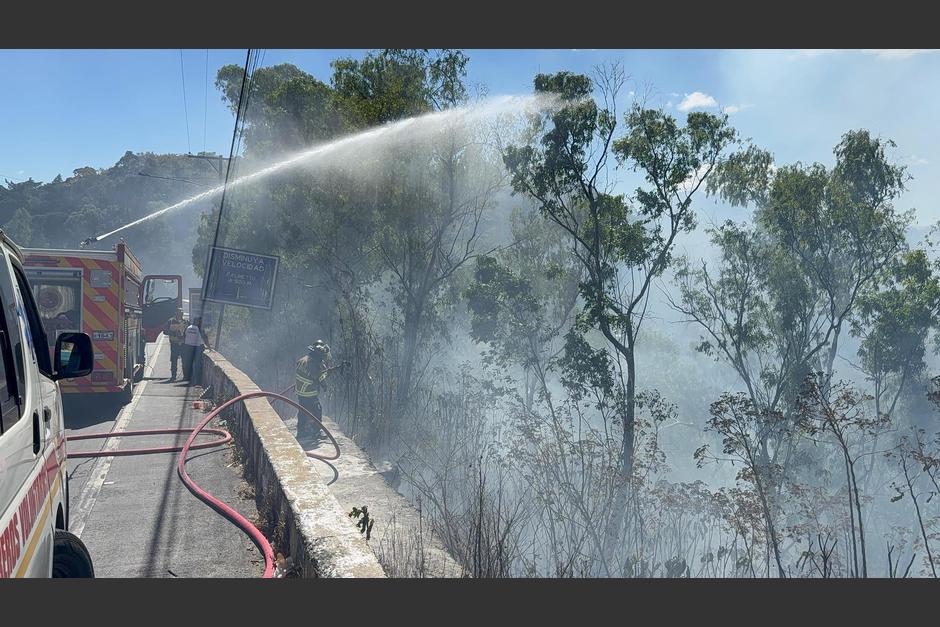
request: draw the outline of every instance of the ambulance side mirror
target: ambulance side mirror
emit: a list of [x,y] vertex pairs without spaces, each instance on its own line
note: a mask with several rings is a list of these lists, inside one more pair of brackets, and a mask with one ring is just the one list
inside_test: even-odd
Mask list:
[[94,364],[94,354],[91,340],[87,334],[76,332],[63,332],[57,337],[54,352],[54,362],[55,380],[59,380],[86,376],[92,372]]

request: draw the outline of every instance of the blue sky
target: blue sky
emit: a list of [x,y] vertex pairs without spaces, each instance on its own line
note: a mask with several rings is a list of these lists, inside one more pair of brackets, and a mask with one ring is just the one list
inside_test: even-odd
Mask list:
[[[691,107],[714,111],[730,106],[732,123],[745,136],[773,152],[778,163],[798,161],[832,164],[832,149],[846,130],[864,127],[899,144],[893,156],[907,165],[915,179],[898,206],[918,209],[917,222],[924,224],[940,220],[940,145],[937,128],[940,97],[940,54],[930,51],[566,50],[468,50],[470,83],[485,85],[489,94],[530,93],[533,74],[561,70],[589,72],[598,62],[621,61],[631,80],[624,90],[649,94],[649,102],[680,115]],[[4,88],[0,104],[0,179],[50,181],[58,172],[66,176],[79,166],[106,167],[114,164],[126,150],[181,153],[205,149],[228,154],[234,120],[212,84],[215,69],[226,63],[244,63],[245,50],[209,50],[207,91],[206,50],[183,50],[183,77],[179,49],[166,50],[54,50],[0,51],[0,79]],[[362,50],[272,50],[265,51],[263,64],[292,63],[328,83],[331,60],[343,56],[361,57]],[[182,85],[185,76],[188,137]]]

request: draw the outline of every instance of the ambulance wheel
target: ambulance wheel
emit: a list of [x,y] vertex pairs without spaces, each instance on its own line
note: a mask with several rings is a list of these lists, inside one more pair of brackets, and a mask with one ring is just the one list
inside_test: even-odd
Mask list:
[[55,530],[52,577],[57,578],[94,578],[94,571],[92,561],[86,547],[78,537],[67,531]]

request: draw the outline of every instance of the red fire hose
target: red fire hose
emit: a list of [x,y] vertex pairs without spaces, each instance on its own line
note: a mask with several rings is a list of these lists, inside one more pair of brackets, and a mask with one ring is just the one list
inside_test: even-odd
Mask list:
[[[303,412],[318,423],[329,438],[335,449],[335,455],[324,455],[310,451],[304,451],[308,457],[328,461],[337,460],[340,456],[340,448],[335,438],[316,416],[293,400],[281,394],[263,391],[256,391],[239,395],[215,408],[194,429],[159,429],[76,435],[67,437],[66,441],[72,441],[101,438],[179,433],[190,432],[189,436],[182,447],[166,447],[144,448],[109,451],[68,453],[68,458],[103,457],[148,454],[180,451],[177,467],[178,475],[191,493],[241,529],[250,537],[262,553],[265,561],[264,578],[271,578],[274,574],[274,555],[271,545],[258,528],[242,515],[198,486],[188,474],[185,467],[187,455],[190,450],[219,446],[232,440],[231,434],[221,429],[206,429],[206,425],[222,411],[237,402],[253,398],[266,397],[283,401]],[[209,442],[194,444],[195,438],[203,431],[224,437]]]
[[[67,436],[66,441],[73,441],[93,439],[103,439],[118,436],[124,437],[129,436],[140,436],[164,434],[191,433],[192,429],[182,428],[180,429],[162,429],[127,431],[108,433],[98,433]],[[166,452],[173,452],[182,451],[183,447],[165,447],[126,449],[116,450],[105,452],[76,452],[67,454],[67,458],[86,458],[110,456],[125,456]],[[220,439],[193,445],[188,449],[192,450],[207,448],[223,445],[231,441],[232,437],[229,432],[219,429],[205,429],[203,432],[224,436]]]

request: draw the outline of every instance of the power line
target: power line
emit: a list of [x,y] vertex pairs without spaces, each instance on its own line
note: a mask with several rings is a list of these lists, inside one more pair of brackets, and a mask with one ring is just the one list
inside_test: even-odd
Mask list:
[[175,181],[179,181],[189,183],[201,187],[209,190],[210,186],[204,183],[197,182],[187,179],[175,177],[170,177],[151,174],[143,172],[138,172],[138,175],[147,177],[152,178],[168,180]]
[[184,71],[183,60],[183,52],[181,48],[179,51],[180,55],[180,62],[184,108],[186,126],[187,142],[187,152],[191,153],[190,128],[188,118],[188,109],[186,96]]
[[[211,254],[213,249],[217,244],[223,214],[225,197],[237,152],[236,146],[240,146],[240,141],[244,126],[244,112],[247,108],[250,92],[249,82],[252,71],[252,49],[248,49],[246,57],[245,67],[236,112],[236,117],[224,184],[220,201],[218,217],[212,243],[208,251],[201,294],[205,296],[210,277],[211,265]],[[225,305],[221,303],[215,341],[215,349],[220,350],[220,339]]]
[[204,153],[206,150],[207,117],[207,105],[209,81],[208,75],[209,61],[209,49],[206,49],[205,68],[205,84],[204,107],[204,126],[203,149]]

